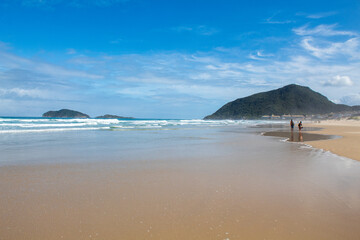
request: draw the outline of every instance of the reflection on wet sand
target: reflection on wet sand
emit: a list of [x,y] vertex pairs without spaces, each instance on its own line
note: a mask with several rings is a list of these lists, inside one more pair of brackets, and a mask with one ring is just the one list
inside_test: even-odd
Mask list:
[[289,141],[293,142],[294,140],[293,128],[292,130],[291,128],[291,134],[289,140]]
[[297,131],[269,131],[271,132],[266,132],[262,135],[267,136],[271,136],[275,137],[288,138],[288,141],[293,142],[302,142],[313,141],[324,140],[333,139],[337,137],[338,136],[328,135],[316,134],[312,133]]
[[303,136],[301,131],[299,131],[299,135],[298,133],[299,137],[298,142],[303,142],[304,140],[303,141]]

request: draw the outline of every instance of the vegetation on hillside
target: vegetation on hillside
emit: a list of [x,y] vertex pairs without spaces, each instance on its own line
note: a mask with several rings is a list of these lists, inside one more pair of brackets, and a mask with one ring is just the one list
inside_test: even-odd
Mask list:
[[259,118],[265,115],[282,115],[286,114],[299,115],[320,114],[324,114],[332,112],[337,112],[357,110],[360,109],[359,105],[354,107],[341,104],[336,104],[330,101],[324,96],[319,93],[312,90],[308,87],[301,86],[294,84],[292,84],[275,90],[259,93],[227,103],[213,114],[204,118],[207,119],[250,119]]

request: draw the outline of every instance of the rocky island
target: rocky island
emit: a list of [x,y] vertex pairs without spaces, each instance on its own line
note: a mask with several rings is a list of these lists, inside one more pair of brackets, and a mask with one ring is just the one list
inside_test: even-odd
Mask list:
[[77,111],[66,109],[60,109],[62,110],[54,111],[49,111],[43,114],[42,117],[51,118],[90,118],[89,115]]
[[98,119],[135,119],[132,117],[126,117],[114,115],[108,114],[104,114],[106,115],[95,117]]
[[314,91],[308,87],[292,84],[275,90],[259,93],[246,97],[237,99],[224,105],[214,113],[204,118],[205,119],[254,119],[265,118],[275,116],[279,118],[284,115],[290,118],[294,115],[300,116],[309,115],[314,115],[345,112],[353,112],[360,111],[360,106],[349,106],[341,104],[335,104],[319,93]]

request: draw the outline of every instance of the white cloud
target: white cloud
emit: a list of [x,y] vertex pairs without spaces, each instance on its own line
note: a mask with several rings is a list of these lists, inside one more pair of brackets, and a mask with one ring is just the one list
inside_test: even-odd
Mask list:
[[97,74],[93,74],[82,71],[76,70],[70,70],[63,67],[57,66],[51,64],[43,63],[37,63],[34,67],[33,69],[38,72],[44,74],[53,75],[51,76],[66,77],[84,78],[91,79],[100,79],[104,77],[102,76]]
[[219,32],[219,30],[205,25],[198,25],[194,26],[178,26],[170,29],[173,31],[181,33],[186,32],[192,32],[196,34],[201,35],[208,36],[213,35]]
[[332,78],[324,82],[323,85],[326,86],[338,87],[351,86],[354,84],[350,77],[349,76],[345,76],[337,75]]
[[203,72],[204,73],[200,73],[189,76],[192,78],[190,79],[201,80],[207,80],[212,78],[213,76],[211,74]]
[[[304,49],[308,51],[314,56],[320,58],[324,58],[324,59],[333,57],[339,55],[346,55],[351,57],[352,58],[359,58],[359,38],[351,38],[343,42],[316,41],[317,40],[311,37],[307,37],[303,39],[302,38],[301,45]],[[316,43],[320,43],[324,46],[316,46]]]
[[[308,86],[332,99],[339,99],[348,94],[349,87],[354,91],[359,92],[357,81],[360,77],[360,38],[347,35],[343,35],[335,41],[322,35],[317,32],[315,36],[299,35],[293,34],[296,44],[291,42],[279,50],[271,49],[273,55],[262,49],[219,48],[206,52],[181,53],[177,52],[151,52],[140,54],[107,55],[101,54],[89,56],[76,54],[72,55],[64,55],[68,58],[62,65],[50,64],[45,60],[41,61],[23,57],[0,50],[0,82],[8,85],[1,85],[0,95],[7,99],[12,96],[19,101],[29,98],[45,99],[47,94],[51,97],[59,99],[88,99],[87,108],[90,101],[101,110],[102,97],[125,100],[138,101],[142,103],[151,104],[168,99],[170,105],[177,105],[177,101],[186,102],[191,106],[194,100],[209,103],[201,107],[209,109],[215,108],[231,100],[261,91],[268,90],[288,84],[295,83]],[[52,89],[61,92],[63,96],[54,96]],[[258,60],[272,59],[270,61],[251,61],[248,57]],[[195,31],[191,28],[180,31]],[[348,38],[342,41],[338,39]]]
[[308,25],[303,26],[298,28],[294,28],[293,30],[297,35],[304,36],[342,36],[357,36],[359,35],[355,32],[349,31],[344,31],[336,30],[337,24],[325,25],[327,24],[321,24],[323,25],[319,25],[314,28],[308,28]]
[[84,71],[68,69],[61,66],[51,64],[44,62],[31,60],[31,59],[20,57],[19,56],[2,51],[0,51],[0,66],[5,69],[18,69],[27,70],[32,72],[36,72],[38,74],[43,74],[59,78],[64,77],[72,77],[92,79],[99,79],[103,78],[101,75],[93,74]]
[[334,11],[330,11],[332,12],[324,12],[320,13],[312,14],[307,15],[306,17],[312,19],[319,19],[335,15],[338,13]]
[[118,76],[116,78],[117,80],[125,82],[138,83],[142,84],[145,83],[158,84],[162,84],[166,85],[169,84],[169,85],[182,82],[181,80],[173,79],[170,77],[160,77],[150,73],[144,73],[136,76],[130,76],[126,77]]
[[255,52],[257,53],[251,53],[249,54],[249,58],[255,60],[265,60],[269,57],[275,56],[272,54],[264,54],[262,50],[258,50],[258,51]]
[[[329,63],[303,55],[299,52],[292,55],[292,57],[281,60],[277,58],[271,61],[251,61],[235,58],[227,59],[224,52],[212,51],[214,52],[188,54],[172,53],[113,55],[109,55],[93,57],[85,56],[71,58],[68,62],[76,67],[90,70],[82,73],[98,76],[104,76],[101,81],[85,82],[81,87],[83,92],[90,91],[119,94],[135,98],[154,98],[160,95],[172,95],[185,94],[189,96],[207,99],[215,99],[220,102],[225,102],[232,99],[256,92],[260,89],[266,90],[292,83],[307,85],[311,87],[323,86],[325,78],[333,80],[332,84],[335,84],[334,76],[341,75],[340,80],[346,83],[345,75],[355,79],[360,78],[360,64],[357,59],[344,63]],[[70,80],[79,76],[71,71],[67,77],[64,73],[58,75]],[[339,93],[330,93],[332,88],[320,89],[332,94],[332,99],[340,99]],[[271,55],[260,51],[255,52],[256,56],[264,58]],[[27,59],[19,58],[20,66],[27,66]],[[38,72],[46,76],[51,70],[43,70]],[[86,79],[85,75],[79,74]]]
[[248,56],[250,59],[255,60],[266,60],[263,58],[259,57],[257,56],[259,55],[250,53]]
[[184,95],[191,96],[204,99],[226,99],[230,100],[233,99],[238,98],[241,93],[245,90],[239,87],[223,86],[201,85],[191,84],[187,83],[187,84],[158,85],[145,84],[141,86],[133,87],[129,88],[125,88],[117,90],[117,93],[125,95],[136,98],[145,98],[147,97],[154,98],[161,95],[170,93],[174,96],[179,95]]
[[48,92],[42,90],[36,89],[28,89],[16,88],[8,89],[0,88],[0,96],[5,96],[10,94],[14,94],[20,97],[24,97],[39,98],[47,98],[50,96]]
[[265,23],[272,24],[287,24],[295,22],[292,20],[279,20],[274,18],[278,16],[280,12],[276,12],[276,13],[269,17],[270,18],[265,19]]

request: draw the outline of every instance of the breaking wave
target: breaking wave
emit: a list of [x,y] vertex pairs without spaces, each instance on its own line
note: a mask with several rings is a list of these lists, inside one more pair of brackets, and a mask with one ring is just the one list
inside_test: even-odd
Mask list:
[[0,133],[19,133],[42,132],[76,131],[89,130],[107,130],[111,131],[122,130],[168,130],[182,128],[194,128],[215,127],[234,126],[243,127],[254,126],[260,124],[266,124],[271,121],[239,120],[203,120],[199,119],[181,120],[148,119],[133,119],[129,120],[119,119],[72,119],[50,118],[0,118]]

